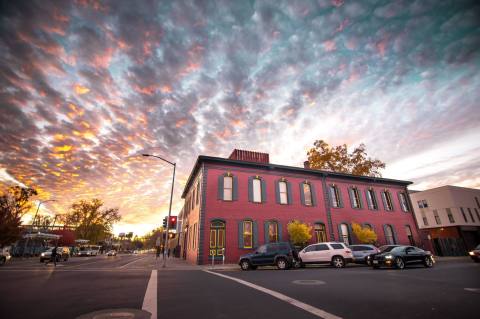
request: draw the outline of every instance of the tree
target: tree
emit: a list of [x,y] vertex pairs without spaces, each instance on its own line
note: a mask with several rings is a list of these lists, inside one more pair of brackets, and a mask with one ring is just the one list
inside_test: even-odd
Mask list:
[[352,223],[352,230],[354,234],[361,243],[368,244],[372,244],[376,243],[377,239],[377,235],[371,228],[366,226],[362,227],[360,224],[356,223]]
[[302,246],[304,245],[311,239],[312,235],[312,227],[307,224],[301,222],[297,220],[294,220],[288,224],[287,228],[289,235],[290,241],[295,245]]
[[329,144],[322,140],[316,140],[313,147],[307,152],[308,162],[310,168],[350,174],[364,176],[370,176],[381,177],[380,169],[384,169],[386,167],[385,163],[377,159],[373,159],[367,156],[365,144],[361,144],[352,151],[352,153],[348,153],[348,149],[346,144],[331,147]]
[[145,235],[144,240],[144,247],[147,248],[154,248],[156,244],[157,240],[157,238],[160,238],[161,241],[163,241],[163,235],[164,231],[163,227],[159,227],[159,228],[153,230],[149,233]]
[[67,224],[74,226],[78,238],[91,240],[89,241],[93,243],[96,243],[110,237],[113,224],[121,219],[118,208],[110,208],[101,210],[103,203],[100,199],[92,199],[91,201],[83,200],[78,201],[72,204],[70,213],[69,211],[66,216]]
[[32,204],[29,198],[37,194],[37,191],[31,188],[23,188],[18,186],[14,186],[9,188],[4,194],[0,196],[0,247],[10,244],[16,241],[20,238],[21,232],[20,226],[22,217],[32,208]]

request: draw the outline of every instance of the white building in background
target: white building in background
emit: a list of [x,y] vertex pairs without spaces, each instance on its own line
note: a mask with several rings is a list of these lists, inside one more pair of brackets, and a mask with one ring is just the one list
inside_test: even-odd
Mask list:
[[414,209],[415,218],[421,231],[426,233],[431,242],[436,255],[443,256],[462,255],[466,255],[468,251],[480,243],[480,189],[475,189],[459,187],[449,185],[418,192],[412,191],[410,195]]

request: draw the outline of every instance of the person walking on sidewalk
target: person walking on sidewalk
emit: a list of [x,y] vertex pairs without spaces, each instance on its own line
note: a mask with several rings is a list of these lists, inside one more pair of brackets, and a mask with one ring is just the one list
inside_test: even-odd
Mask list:
[[50,258],[51,259],[46,262],[47,265],[50,261],[53,261],[55,267],[56,267],[57,257],[57,246],[55,246],[52,250]]

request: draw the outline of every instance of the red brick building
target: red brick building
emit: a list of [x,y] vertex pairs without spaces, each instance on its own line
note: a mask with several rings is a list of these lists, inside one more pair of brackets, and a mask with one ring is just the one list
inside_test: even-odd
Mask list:
[[396,243],[401,244],[420,244],[420,239],[412,212],[407,186],[412,182],[381,178],[357,176],[303,168],[270,164],[268,154],[235,150],[228,159],[205,156],[199,156],[188,180],[182,196],[185,200],[185,205],[178,217],[181,221],[181,256],[192,263],[203,264],[208,263],[212,258],[221,259],[224,252],[226,262],[233,263],[237,262],[240,255],[250,252],[256,247],[265,243],[275,241],[288,241],[287,224],[295,219],[311,224],[313,230],[311,243],[323,241],[341,241],[352,244],[358,243],[351,229],[352,222],[369,226],[378,234],[378,244]]

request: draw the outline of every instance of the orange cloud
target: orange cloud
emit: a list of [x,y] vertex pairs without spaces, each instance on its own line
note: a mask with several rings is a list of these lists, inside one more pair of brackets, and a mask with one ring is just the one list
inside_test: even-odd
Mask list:
[[63,146],[59,146],[54,148],[54,151],[57,152],[67,152],[71,150],[72,148],[73,147],[69,145],[65,145]]
[[336,50],[336,43],[332,40],[328,40],[324,42],[323,43],[323,44],[325,51],[330,52]]
[[178,121],[177,121],[175,126],[178,128],[182,127],[183,126],[187,123],[187,120],[186,119],[182,119]]
[[87,93],[90,92],[90,89],[79,84],[75,84],[74,86],[74,90],[78,95],[82,95]]

